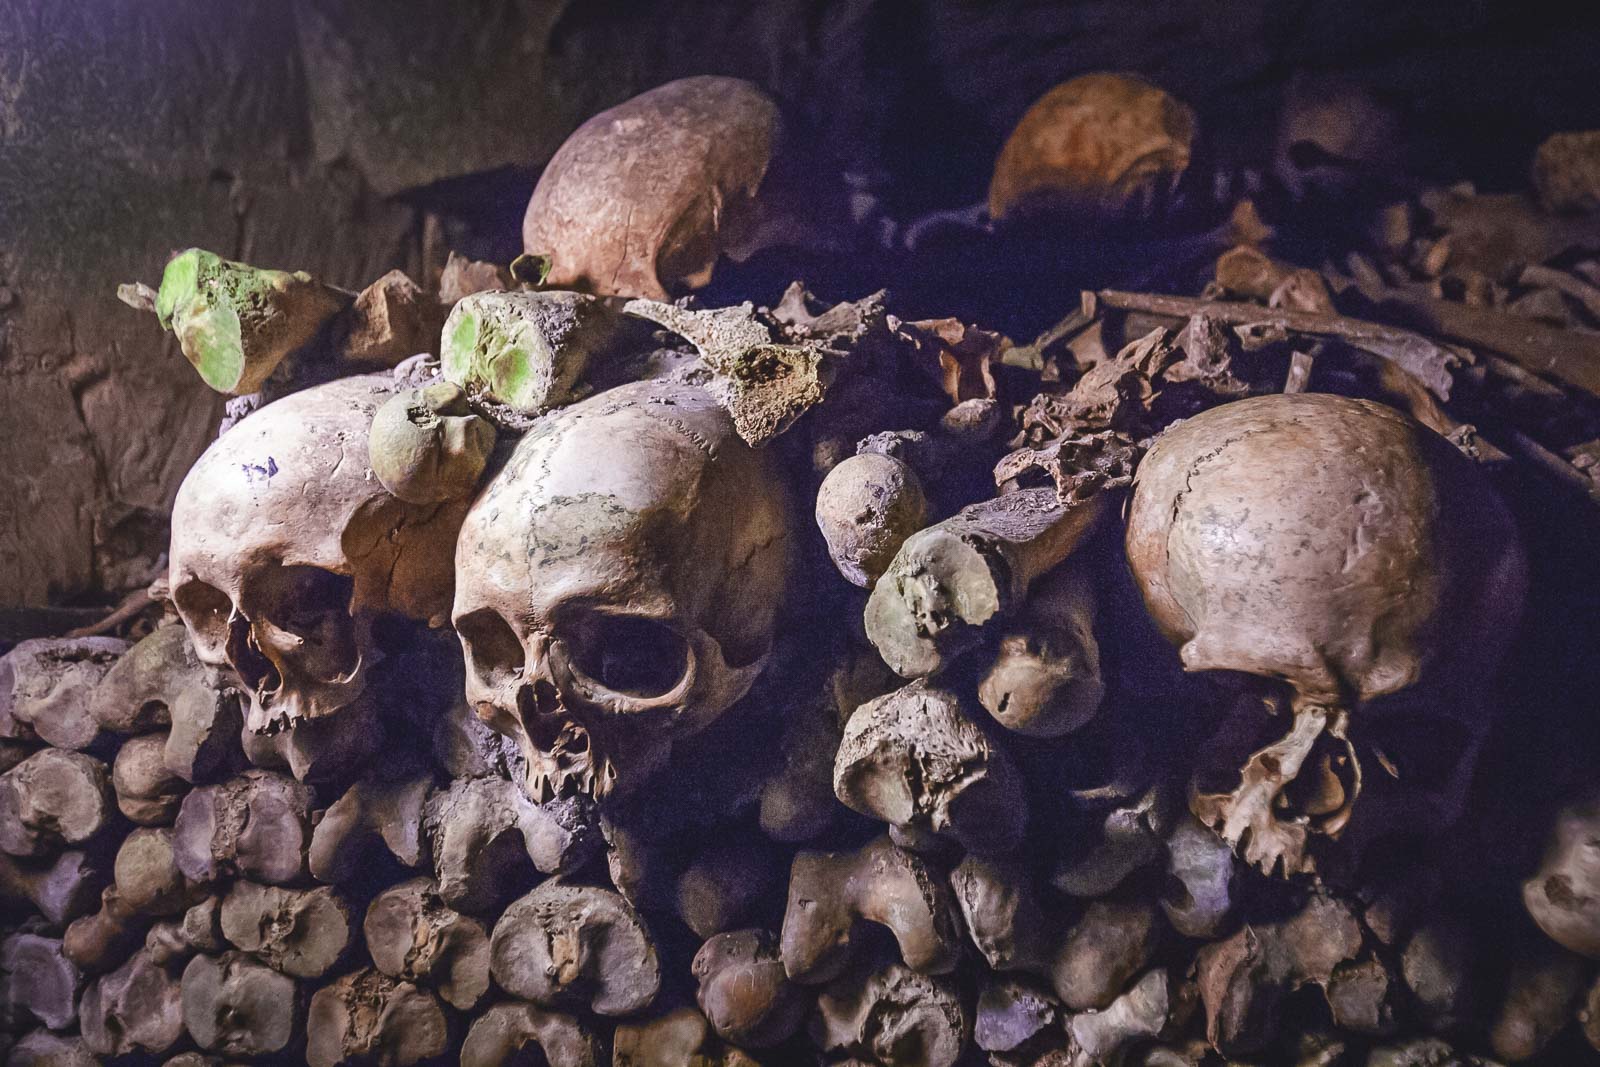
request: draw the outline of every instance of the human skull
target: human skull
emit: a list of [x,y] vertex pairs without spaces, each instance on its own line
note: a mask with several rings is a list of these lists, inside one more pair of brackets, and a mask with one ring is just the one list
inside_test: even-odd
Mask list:
[[1439,436],[1386,406],[1328,395],[1294,393],[1232,402],[1175,425],[1159,438],[1138,468],[1126,535],[1129,562],[1154,621],[1179,649],[1187,671],[1237,671],[1287,683],[1293,722],[1284,738],[1261,748],[1262,732],[1283,730],[1260,710],[1278,701],[1246,695],[1211,747],[1246,758],[1235,790],[1212,792],[1197,778],[1191,809],[1264,871],[1309,872],[1308,834],[1342,835],[1364,784],[1362,750],[1386,773],[1369,774],[1359,836],[1398,826],[1425,831],[1458,818],[1489,717],[1482,693],[1512,633],[1525,586],[1525,564],[1509,515],[1472,463]]
[[701,390],[654,380],[622,386],[550,414],[536,423],[470,509],[457,545],[454,619],[467,659],[467,697],[487,723],[516,740],[528,759],[528,792],[536,801],[582,792],[601,798],[626,794],[666,761],[674,741],[707,726],[743,696],[766,665],[788,573],[791,511],[780,476],[768,454],[741,442],[728,415]]
[[361,697],[371,669],[383,654],[373,626],[387,615],[441,625],[447,620],[453,581],[452,545],[469,500],[424,505],[405,503],[386,491],[368,464],[368,432],[374,412],[400,388],[388,374],[337,380],[292,394],[250,415],[214,442],[185,477],[174,505],[170,557],[171,594],[202,663],[236,672],[250,701],[245,725],[256,733],[275,733],[299,723],[332,715]]

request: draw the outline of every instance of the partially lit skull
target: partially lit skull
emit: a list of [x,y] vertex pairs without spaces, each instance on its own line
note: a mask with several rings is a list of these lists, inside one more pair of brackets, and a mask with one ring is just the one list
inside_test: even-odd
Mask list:
[[383,654],[373,628],[389,615],[443,626],[452,594],[454,541],[467,500],[424,506],[402,502],[384,489],[368,463],[368,430],[376,408],[399,389],[389,375],[370,375],[339,380],[292,394],[259,410],[221,436],[194,465],[179,490],[173,512],[170,569],[172,595],[202,663],[235,671],[249,696],[248,729],[267,734],[339,712],[362,696],[370,670]]
[[[1294,394],[1235,401],[1175,425],[1158,439],[1138,468],[1127,533],[1128,559],[1151,613],[1191,671],[1239,671],[1278,682],[1266,700],[1246,694],[1207,755],[1235,755],[1223,781],[1197,780],[1190,807],[1254,864],[1291,873],[1312,870],[1311,835],[1338,838],[1356,821],[1356,838],[1399,829],[1426,833],[1458,818],[1492,708],[1487,685],[1514,630],[1525,583],[1525,564],[1510,517],[1474,465],[1442,438],[1388,407],[1330,395]],[[1287,695],[1285,714],[1267,715]]]
[[743,444],[726,413],[699,389],[657,381],[622,385],[538,421],[471,508],[458,543],[454,620],[467,656],[467,697],[489,725],[515,739],[528,757],[530,795],[539,800],[582,791],[600,798],[624,795],[664,763],[675,740],[705,727],[744,695],[766,664],[788,575],[790,514],[782,478],[768,454]]

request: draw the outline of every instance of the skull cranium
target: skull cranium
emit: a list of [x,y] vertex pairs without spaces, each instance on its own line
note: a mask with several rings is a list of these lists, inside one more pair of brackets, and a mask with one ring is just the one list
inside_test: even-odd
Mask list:
[[246,727],[257,733],[272,733],[333,714],[355,702],[364,692],[370,670],[383,654],[373,626],[387,615],[442,625],[447,618],[453,582],[452,547],[467,500],[419,506],[401,501],[385,490],[368,463],[368,431],[374,411],[399,388],[387,374],[337,380],[292,394],[251,415],[214,442],[186,476],[174,504],[170,565],[172,596],[202,663],[235,671],[250,699]]
[[790,517],[787,496],[769,456],[742,443],[726,413],[697,388],[657,381],[624,385],[547,416],[534,426],[468,512],[458,544],[454,620],[467,658],[467,697],[488,724],[516,740],[528,759],[530,795],[537,801],[580,791],[601,798],[624,795],[664,763],[675,740],[704,728],[744,696],[767,662],[788,572]]

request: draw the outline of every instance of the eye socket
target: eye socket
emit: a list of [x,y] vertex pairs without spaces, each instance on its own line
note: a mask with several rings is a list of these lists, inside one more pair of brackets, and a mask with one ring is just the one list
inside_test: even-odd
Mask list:
[[656,620],[620,615],[591,614],[583,617],[562,636],[572,669],[590,682],[613,693],[644,699],[660,697],[674,690],[688,672],[690,661],[689,646],[683,636],[670,626]]
[[330,616],[342,618],[348,616],[354,588],[353,578],[316,567],[300,565],[281,566],[273,577],[273,608],[271,613],[274,624],[302,636],[313,636],[325,627]]
[[179,586],[173,593],[173,600],[196,642],[213,656],[221,654],[228,637],[228,621],[233,611],[232,600],[220,590],[202,581],[192,580]]
[[516,634],[507,621],[495,611],[485,608],[470,612],[455,621],[455,627],[467,651],[470,667],[486,685],[496,684],[522,671],[525,663],[525,652]]

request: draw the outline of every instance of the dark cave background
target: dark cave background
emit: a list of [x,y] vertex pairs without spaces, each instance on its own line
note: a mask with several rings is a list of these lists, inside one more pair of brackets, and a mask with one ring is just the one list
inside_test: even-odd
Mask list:
[[[1369,200],[1403,191],[1409,182],[1471,180],[1484,190],[1523,188],[1533,148],[1549,131],[1600,126],[1600,13],[1561,3],[1472,2],[960,2],[956,0],[676,0],[477,0],[461,3],[330,0],[169,0],[0,0],[0,537],[0,603],[10,639],[47,627],[37,609],[100,606],[158,573],[170,503],[184,472],[212,435],[222,408],[152,321],[115,300],[119,282],[156,281],[170,251],[192,245],[356,288],[394,266],[430,282],[450,250],[504,262],[518,252],[520,214],[542,165],[583,118],[658,83],[697,72],[742,75],[781,100],[819,217],[837,238],[825,247],[768,255],[720,273],[709,298],[772,300],[797,276],[823,296],[845,298],[888,286],[894,308],[908,315],[956,314],[1023,337],[1061,317],[1081,284],[1175,285],[1183,236],[1217,226],[1241,174],[1271,175],[1282,116],[1299,101],[1354,96],[1371,108]],[[1027,105],[1058,81],[1089,70],[1133,70],[1188,101],[1201,115],[1201,143],[1181,209],[1136,231],[1084,239],[1031,233],[991,239],[957,223],[936,229],[914,252],[882,253],[868,229],[980,204],[998,146]],[[1302,238],[1313,250],[1355,215],[1330,202]],[[849,194],[871,198],[871,220],[851,228]]]

